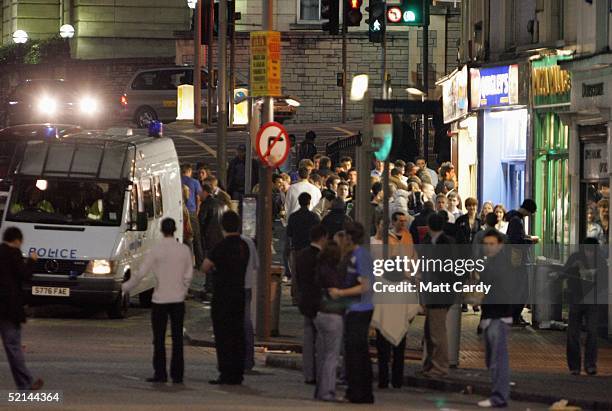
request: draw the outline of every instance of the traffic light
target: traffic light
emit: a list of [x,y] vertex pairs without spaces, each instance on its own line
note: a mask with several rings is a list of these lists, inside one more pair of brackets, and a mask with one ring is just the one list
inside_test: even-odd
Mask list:
[[366,21],[369,27],[369,41],[376,43],[382,43],[385,35],[386,29],[385,4],[384,0],[370,0],[370,5],[366,9],[369,13],[369,17]]
[[[208,27],[210,26],[209,17],[209,9],[211,0],[204,0],[202,7],[202,40],[201,44],[209,45],[211,40],[208,37]],[[235,21],[241,20],[241,13],[235,13],[235,4],[234,0],[228,0],[227,3],[228,16],[227,21],[227,33],[230,38],[235,28]],[[219,3],[214,3],[213,34],[216,38],[218,35],[219,29]]]
[[331,35],[335,35],[339,34],[339,4],[340,0],[321,0],[321,18],[329,21],[322,24],[322,30],[327,32]]
[[387,22],[391,24],[409,26],[423,26],[425,22],[428,22],[428,12],[423,9],[427,6],[426,2],[430,0],[401,0],[400,5],[389,6],[386,12],[387,18]]
[[345,14],[344,12],[345,22],[345,26],[360,26],[361,21],[363,16],[361,12],[361,7],[364,0],[345,0],[344,6]]

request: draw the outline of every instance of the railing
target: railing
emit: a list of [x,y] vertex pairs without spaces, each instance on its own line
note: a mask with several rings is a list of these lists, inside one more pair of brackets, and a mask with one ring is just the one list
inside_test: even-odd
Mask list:
[[332,164],[338,164],[341,157],[345,156],[349,156],[354,159],[355,157],[355,149],[362,144],[362,137],[360,133],[340,139],[339,137],[336,142],[326,144],[326,155],[332,160]]

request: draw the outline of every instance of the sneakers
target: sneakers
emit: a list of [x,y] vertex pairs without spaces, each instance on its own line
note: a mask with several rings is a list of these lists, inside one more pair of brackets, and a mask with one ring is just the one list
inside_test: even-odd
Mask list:
[[487,399],[480,401],[477,403],[478,407],[483,408],[503,408],[507,407],[507,404],[500,405],[496,404],[494,404],[490,399]]

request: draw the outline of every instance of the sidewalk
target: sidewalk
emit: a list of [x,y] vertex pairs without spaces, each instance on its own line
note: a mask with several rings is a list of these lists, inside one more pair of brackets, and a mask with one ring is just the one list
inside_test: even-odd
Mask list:
[[[512,381],[516,383],[512,390],[512,398],[516,400],[540,402],[550,404],[564,398],[575,404],[587,409],[601,409],[612,410],[612,343],[600,339],[598,367],[598,377],[572,376],[567,372],[565,348],[565,332],[527,328],[512,328],[509,345]],[[452,370],[450,377],[440,380],[423,378],[414,374],[420,368],[422,335],[424,316],[417,316],[409,330],[407,340],[405,382],[410,386],[448,391],[472,391],[477,394],[487,395],[490,386],[484,360],[484,345],[476,333],[479,316],[471,312],[462,315],[460,368]],[[281,334],[266,341],[257,341],[256,345],[263,348],[266,353],[266,366],[301,370],[301,353],[302,318],[297,309],[290,304],[289,286],[283,286],[279,330]],[[187,317],[186,326],[186,338],[190,344],[201,346],[215,346],[209,312],[201,312]],[[192,295],[197,299],[203,284],[203,274],[196,273],[192,287]],[[209,311],[211,307],[206,303],[194,305],[198,310]],[[372,346],[371,354],[375,359],[375,350]],[[199,319],[190,321],[190,317]]]

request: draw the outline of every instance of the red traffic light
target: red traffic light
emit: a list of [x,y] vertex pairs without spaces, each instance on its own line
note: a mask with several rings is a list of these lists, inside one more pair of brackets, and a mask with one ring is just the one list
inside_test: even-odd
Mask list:
[[392,23],[399,23],[401,20],[402,16],[402,12],[400,8],[398,7],[389,7],[387,10],[387,20]]
[[353,9],[360,9],[362,4],[363,0],[350,0],[350,8]]

